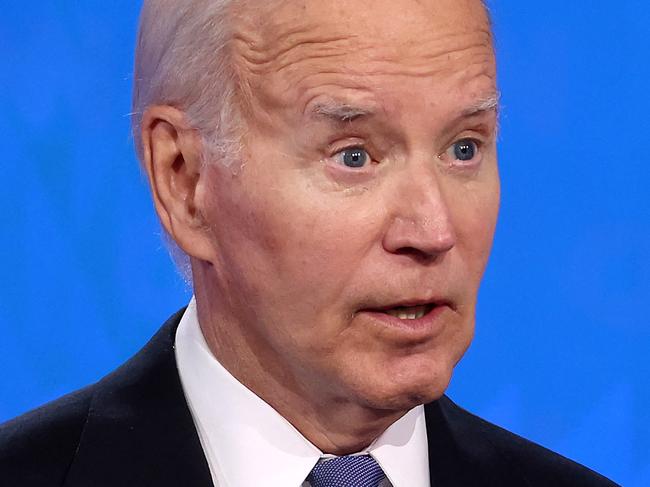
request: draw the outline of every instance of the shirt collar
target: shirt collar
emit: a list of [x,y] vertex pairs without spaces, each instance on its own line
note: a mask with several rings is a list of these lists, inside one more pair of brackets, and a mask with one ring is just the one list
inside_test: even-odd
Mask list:
[[411,410],[387,429],[369,446],[368,451],[379,464],[390,481],[393,487],[413,487],[417,486],[429,487],[428,446],[424,410],[424,406],[417,406]]
[[[216,487],[245,487],[259,484],[262,478],[265,485],[271,487],[300,486],[318,460],[326,456],[268,404],[232,376],[212,355],[200,329],[194,297],[192,299],[177,329],[175,342],[176,356],[180,378]],[[410,411],[391,426],[370,445],[365,452],[371,454],[382,468],[394,487],[429,487],[428,452],[423,406],[418,406]]]

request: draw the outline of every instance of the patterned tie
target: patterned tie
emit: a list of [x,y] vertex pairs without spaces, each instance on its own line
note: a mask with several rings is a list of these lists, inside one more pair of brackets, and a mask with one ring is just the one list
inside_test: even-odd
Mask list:
[[348,455],[318,463],[312,470],[307,479],[310,483],[312,487],[378,487],[379,483],[385,476],[381,468],[375,460],[370,455],[358,455],[354,456]]

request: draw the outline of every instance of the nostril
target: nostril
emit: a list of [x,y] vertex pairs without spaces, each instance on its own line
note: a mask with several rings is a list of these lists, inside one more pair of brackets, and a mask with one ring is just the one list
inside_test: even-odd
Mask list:
[[442,258],[445,252],[429,252],[419,248],[411,247],[400,247],[391,253],[398,255],[403,255],[411,258],[419,262],[425,263],[429,263]]

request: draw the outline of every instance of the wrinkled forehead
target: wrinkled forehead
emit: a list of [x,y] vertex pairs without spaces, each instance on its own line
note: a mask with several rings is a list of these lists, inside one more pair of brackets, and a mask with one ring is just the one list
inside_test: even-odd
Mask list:
[[396,48],[414,43],[420,44],[432,38],[477,33],[485,34],[491,41],[491,31],[489,17],[482,0],[263,0],[241,0],[235,10],[237,33],[254,48],[260,50],[266,49],[280,51],[291,48],[293,44],[310,43],[309,37],[354,38],[360,47],[366,42],[384,41],[384,46]]
[[489,18],[481,0],[281,0],[266,2],[243,0],[235,20],[234,57],[252,97],[258,98],[273,91],[277,94],[284,90],[285,103],[292,92],[297,96],[315,84],[331,83],[367,87],[376,82],[392,85],[399,84],[398,77],[423,78],[436,83],[460,74],[474,78],[480,75],[494,81],[495,71]]

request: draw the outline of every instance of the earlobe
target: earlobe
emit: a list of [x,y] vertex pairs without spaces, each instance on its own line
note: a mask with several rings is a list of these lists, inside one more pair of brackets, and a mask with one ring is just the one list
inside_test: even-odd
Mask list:
[[171,238],[189,255],[204,260],[210,260],[210,247],[200,209],[196,198],[198,185],[202,175],[202,152],[201,139],[196,130],[191,127],[182,111],[170,106],[151,106],[146,111],[142,120],[143,163],[147,174],[156,211],[162,225]]

